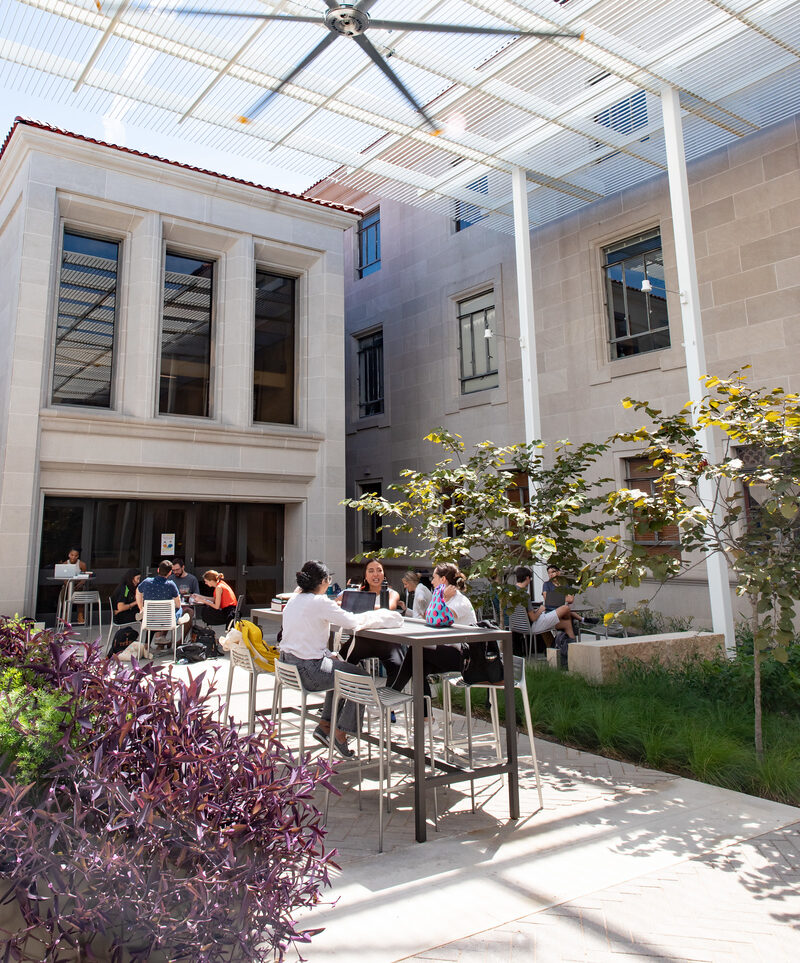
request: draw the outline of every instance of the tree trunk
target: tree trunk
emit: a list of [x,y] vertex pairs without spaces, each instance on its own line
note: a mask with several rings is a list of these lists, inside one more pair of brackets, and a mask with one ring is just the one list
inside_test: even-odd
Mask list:
[[753,640],[754,678],[754,735],[756,756],[759,762],[763,761],[764,752],[763,743],[762,711],[761,676],[761,654],[756,645],[756,635],[759,625],[756,597],[752,597],[752,607],[753,613],[752,618]]

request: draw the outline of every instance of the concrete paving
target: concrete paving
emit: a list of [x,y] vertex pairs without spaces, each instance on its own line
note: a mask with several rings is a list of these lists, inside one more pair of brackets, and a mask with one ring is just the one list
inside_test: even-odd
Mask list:
[[[427,844],[415,843],[408,764],[398,767],[399,789],[386,825],[384,852],[378,855],[376,782],[365,778],[360,811],[353,775],[338,777],[344,795],[331,798],[327,842],[338,850],[339,869],[324,900],[302,919],[307,928],[324,928],[301,953],[311,963],[357,960],[361,963],[394,963],[398,961],[582,961],[631,960],[797,962],[800,952],[800,809],[535,740],[544,786],[544,808],[539,811],[528,741],[520,736],[522,819],[508,820],[506,791],[499,779],[477,782],[477,811],[471,811],[468,787],[438,792],[439,830],[431,825]],[[235,718],[245,716],[246,676],[237,670],[231,707]],[[271,705],[271,677],[259,679],[258,707]],[[223,693],[228,664],[219,662]],[[176,668],[182,674],[214,664]],[[395,738],[403,737],[403,724],[395,727]]]

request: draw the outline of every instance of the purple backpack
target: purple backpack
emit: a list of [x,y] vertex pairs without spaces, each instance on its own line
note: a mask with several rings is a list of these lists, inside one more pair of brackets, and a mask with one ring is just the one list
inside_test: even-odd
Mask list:
[[446,603],[443,596],[444,585],[439,585],[434,589],[425,614],[425,620],[428,625],[434,627],[450,627],[454,622],[454,615]]

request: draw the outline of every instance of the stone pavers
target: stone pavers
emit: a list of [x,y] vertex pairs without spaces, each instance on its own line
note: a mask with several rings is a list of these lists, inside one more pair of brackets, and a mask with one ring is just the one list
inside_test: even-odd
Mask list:
[[[377,854],[377,800],[374,780],[365,778],[360,809],[353,775],[337,776],[344,795],[330,798],[328,844],[337,847],[339,867],[326,900],[304,916],[306,926],[323,929],[302,953],[309,963],[421,961],[601,961],[612,960],[795,961],[800,959],[800,810],[537,740],[544,790],[544,809],[540,811],[525,737],[520,737],[522,817],[516,824],[507,820],[507,794],[499,779],[476,782],[478,810],[471,813],[468,784],[439,793],[439,832],[430,827],[428,844],[415,843],[408,764],[400,764],[401,787],[386,823],[383,854]],[[240,672],[234,680],[233,716],[244,717],[245,675]],[[258,707],[271,705],[271,680],[261,679]],[[228,664],[220,664],[223,693]]]

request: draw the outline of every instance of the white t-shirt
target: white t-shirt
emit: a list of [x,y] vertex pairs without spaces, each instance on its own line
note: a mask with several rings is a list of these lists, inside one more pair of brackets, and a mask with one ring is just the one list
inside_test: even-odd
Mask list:
[[320,659],[329,653],[328,644],[331,624],[350,629],[358,628],[363,620],[363,615],[358,615],[345,611],[326,595],[306,592],[293,595],[283,610],[282,628],[283,632],[280,647],[281,652],[292,654],[301,659]]
[[413,616],[417,618],[424,619],[426,611],[432,595],[431,591],[421,581],[417,586],[414,591],[413,612]]
[[447,605],[454,615],[454,623],[457,624],[474,626],[477,625],[477,619],[473,606],[467,597],[457,590],[455,594],[450,600],[445,599]]

